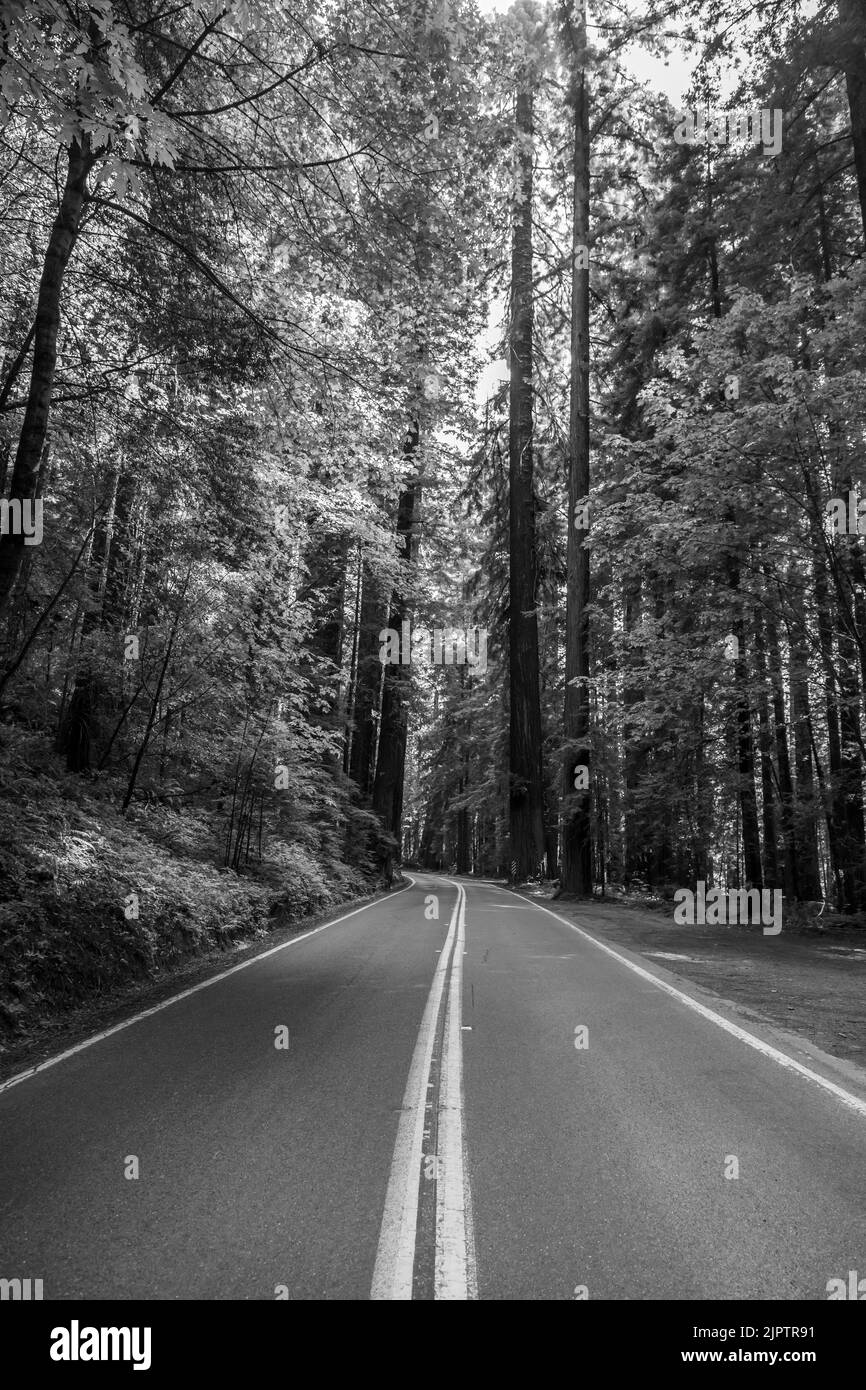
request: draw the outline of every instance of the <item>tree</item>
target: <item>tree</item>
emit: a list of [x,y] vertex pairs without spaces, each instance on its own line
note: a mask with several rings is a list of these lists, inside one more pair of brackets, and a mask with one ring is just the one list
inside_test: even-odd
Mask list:
[[517,176],[512,230],[509,417],[509,681],[510,696],[509,789],[512,876],[519,880],[537,874],[545,859],[537,610],[537,570],[535,528],[533,408],[533,75],[530,61],[519,75],[515,106]]
[[584,896],[592,894],[591,763],[589,740],[590,677],[589,648],[590,557],[586,542],[588,538],[590,479],[589,358],[590,347],[589,280],[589,217],[590,163],[585,6],[580,6],[575,24],[566,5],[563,20],[570,52],[571,80],[569,103],[573,111],[573,196],[572,200],[570,404],[568,446],[568,519],[566,601],[565,734],[567,741],[563,767],[562,891]]

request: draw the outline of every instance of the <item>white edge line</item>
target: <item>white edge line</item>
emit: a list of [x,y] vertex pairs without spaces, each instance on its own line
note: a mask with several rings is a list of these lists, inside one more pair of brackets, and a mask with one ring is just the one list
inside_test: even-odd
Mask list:
[[464,1104],[462,1038],[463,951],[465,940],[467,895],[464,888],[461,902],[446,1006],[439,1108],[439,1179],[437,1183],[435,1278],[434,1299],[464,1301],[477,1298],[475,1247],[471,1205],[469,1199],[463,1116]]
[[[644,979],[678,1000],[692,1010],[783,1067],[796,1073],[813,1082],[833,1095],[862,1118],[866,1118],[866,1102],[812,1069],[805,1066],[758,1037],[735,1024],[669,983],[624,956],[580,927],[541,904],[531,903],[536,906]],[[525,901],[532,902],[521,894],[514,893]]]
[[460,905],[465,892],[459,883],[456,902],[428,995],[409,1069],[392,1157],[370,1293],[370,1301],[411,1300],[412,1294],[418,1210],[427,1090],[440,1006],[457,932]]
[[[229,977],[275,954],[314,936],[328,928],[383,902],[384,895],[329,922],[324,923],[277,946],[272,947],[157,1004],[103,1031],[93,1035],[72,1047],[0,1083],[0,1094],[20,1083],[84,1050],[89,1047]],[[393,897],[410,886],[414,887],[416,881],[407,874],[411,881],[386,897]]]

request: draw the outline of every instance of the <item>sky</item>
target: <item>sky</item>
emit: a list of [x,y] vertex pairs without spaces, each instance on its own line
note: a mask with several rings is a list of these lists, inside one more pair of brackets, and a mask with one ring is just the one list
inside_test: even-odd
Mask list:
[[[645,81],[667,94],[671,101],[677,103],[681,102],[690,80],[693,63],[685,49],[674,50],[667,62],[656,58],[635,44],[625,63],[640,81]],[[505,13],[513,0],[477,0],[479,10],[484,14]],[[588,25],[592,25],[592,8],[591,3],[588,7]]]

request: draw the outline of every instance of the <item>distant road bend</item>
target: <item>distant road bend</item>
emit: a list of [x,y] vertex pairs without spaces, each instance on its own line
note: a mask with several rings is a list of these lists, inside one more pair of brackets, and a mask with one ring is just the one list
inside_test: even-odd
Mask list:
[[249,960],[0,1088],[0,1275],[43,1279],[45,1298],[210,1299],[825,1299],[827,1280],[866,1266],[866,1090],[830,1062],[737,1022],[733,1011],[532,902],[489,883],[413,873],[409,886]]

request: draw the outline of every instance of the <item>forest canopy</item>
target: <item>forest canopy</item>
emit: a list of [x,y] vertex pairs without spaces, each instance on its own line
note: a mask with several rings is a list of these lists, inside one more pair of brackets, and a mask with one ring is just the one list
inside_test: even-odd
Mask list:
[[[771,889],[851,915],[866,910],[864,474],[864,220],[866,216],[866,13],[860,0],[660,3],[519,0],[499,12],[466,0],[292,3],[276,0],[5,0],[0,15],[0,731],[7,1012],[27,981],[50,993],[104,949],[148,967],[193,937],[307,911],[392,880],[399,862],[520,881],[543,878],[576,895],[706,884]],[[640,74],[669,61],[673,92]]]

